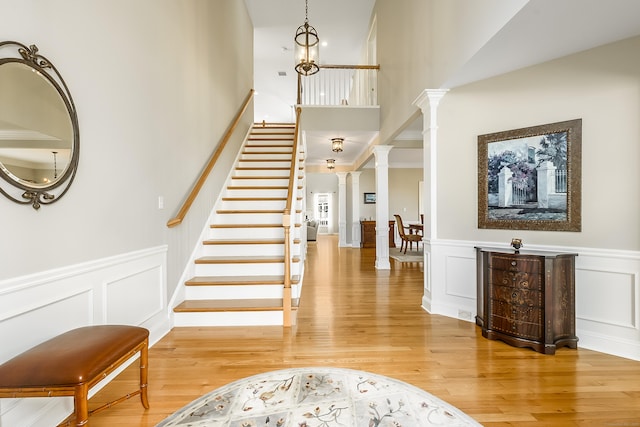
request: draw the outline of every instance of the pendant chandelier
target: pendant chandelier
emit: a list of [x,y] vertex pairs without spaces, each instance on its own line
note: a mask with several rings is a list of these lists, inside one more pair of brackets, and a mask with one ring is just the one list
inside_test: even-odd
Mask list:
[[337,152],[342,152],[343,150],[343,148],[344,138],[333,138],[331,139],[332,143],[332,151]]
[[326,160],[327,164],[327,168],[330,170],[334,169],[335,167],[335,159],[328,159]]
[[308,0],[305,0],[305,20],[303,25],[298,28],[294,39],[295,43],[295,60],[296,62],[295,69],[300,75],[307,76],[313,75],[319,71],[319,39],[316,30],[308,22]]

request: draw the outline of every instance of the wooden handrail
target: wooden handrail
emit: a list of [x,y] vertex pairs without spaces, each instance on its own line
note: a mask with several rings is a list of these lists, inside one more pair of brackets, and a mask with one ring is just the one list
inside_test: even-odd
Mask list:
[[299,127],[299,123],[301,112],[301,108],[297,106],[296,111],[296,119],[294,132],[293,151],[293,156],[290,170],[288,191],[285,209],[284,212],[286,214],[290,214],[291,212],[293,201],[293,190],[295,183],[295,173],[296,163],[298,152]]
[[296,117],[292,155],[291,167],[290,171],[288,191],[285,208],[283,213],[284,243],[284,278],[283,301],[283,326],[287,327],[291,327],[293,322],[292,317],[292,301],[291,278],[291,233],[292,219],[291,221],[293,201],[295,196],[294,188],[297,184],[296,173],[298,157],[299,121],[300,123],[301,107],[296,107]]
[[239,123],[241,118],[246,111],[254,94],[254,89],[251,89],[244,102],[235,117],[231,125],[214,152],[210,158],[208,163],[193,187],[189,195],[178,212],[176,216],[167,222],[167,227],[173,227],[181,223],[185,217],[207,178]]

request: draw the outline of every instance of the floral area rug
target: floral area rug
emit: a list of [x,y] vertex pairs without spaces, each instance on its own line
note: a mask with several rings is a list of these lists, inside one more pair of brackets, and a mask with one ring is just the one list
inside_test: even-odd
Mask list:
[[466,426],[481,426],[477,422],[456,408],[422,390],[401,381],[363,371],[344,369],[315,367],[274,371],[239,380],[215,390],[195,400],[160,423],[156,427],[182,426],[277,427],[331,427],[336,426],[359,427],[379,427]]
[[400,262],[424,262],[424,254],[422,250],[417,251],[415,250],[407,250],[406,254],[404,254],[404,251],[394,250],[396,249],[390,249],[389,257]]

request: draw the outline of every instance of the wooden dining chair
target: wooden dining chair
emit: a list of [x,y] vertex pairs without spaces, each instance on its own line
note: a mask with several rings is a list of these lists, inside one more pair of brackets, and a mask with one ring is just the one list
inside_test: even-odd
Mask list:
[[413,246],[413,242],[416,242],[416,246],[418,250],[418,242],[422,241],[422,236],[419,234],[414,234],[406,233],[405,229],[409,230],[409,226],[404,226],[402,219],[399,215],[395,214],[394,217],[395,217],[398,231],[401,238],[401,246],[400,250],[402,253],[402,249],[404,245],[404,253],[406,254],[407,249],[410,244],[411,246],[411,250]]

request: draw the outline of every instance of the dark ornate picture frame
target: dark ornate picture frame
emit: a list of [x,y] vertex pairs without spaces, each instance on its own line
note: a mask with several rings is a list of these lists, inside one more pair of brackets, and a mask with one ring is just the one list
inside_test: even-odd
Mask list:
[[375,204],[376,202],[376,193],[364,193],[364,204]]
[[478,228],[493,229],[560,231],[581,231],[581,139],[582,119],[566,121],[482,135],[478,136]]

